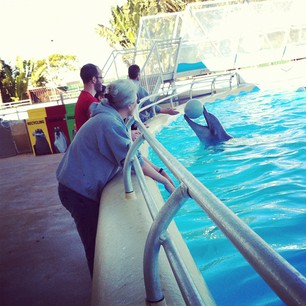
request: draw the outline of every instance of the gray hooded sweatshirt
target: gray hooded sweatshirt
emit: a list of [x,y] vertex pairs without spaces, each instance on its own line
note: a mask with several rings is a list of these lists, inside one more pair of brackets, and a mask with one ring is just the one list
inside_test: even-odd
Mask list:
[[[131,144],[131,139],[124,122],[119,113],[111,106],[106,103],[93,103],[91,106],[91,118],[80,128],[61,161],[56,172],[57,180],[62,184],[76,192],[88,198],[99,202],[103,188],[122,168],[124,160]],[[142,157],[139,155],[140,163],[144,163]]]

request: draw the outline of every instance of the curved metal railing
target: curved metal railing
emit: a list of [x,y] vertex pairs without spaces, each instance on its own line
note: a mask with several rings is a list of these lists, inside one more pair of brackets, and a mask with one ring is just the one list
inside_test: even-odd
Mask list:
[[[258,273],[284,302],[289,305],[304,305],[306,300],[306,278],[292,266],[238,217],[221,201],[213,194],[181,164],[172,156],[145,126],[140,120],[137,112],[133,118],[128,121],[128,128],[135,121],[142,134],[132,145],[127,156],[123,172],[125,190],[128,195],[133,191],[131,176],[131,168],[133,164],[140,187],[153,219],[152,226],[147,238],[144,254],[144,278],[147,300],[154,304],[163,299],[163,294],[159,279],[158,266],[158,254],[161,246],[163,246],[183,297],[187,305],[204,305],[213,304],[202,293],[198,291],[192,276],[182,261],[180,255],[167,231],[169,225],[176,213],[188,197],[192,198],[203,210],[219,228]],[[164,204],[159,212],[146,184],[144,176],[137,158],[135,158],[137,151],[145,141],[158,156],[163,163],[178,181],[179,185]],[[168,97],[145,107],[141,108],[144,102],[152,97],[151,96],[141,100],[139,107],[141,111],[173,97]]]

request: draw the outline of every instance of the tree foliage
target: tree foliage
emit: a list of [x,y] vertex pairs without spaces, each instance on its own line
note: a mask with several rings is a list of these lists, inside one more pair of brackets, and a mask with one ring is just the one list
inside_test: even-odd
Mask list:
[[29,79],[31,75],[31,71],[32,67],[30,60],[23,60],[19,57],[17,57],[15,67],[8,66],[4,61],[1,61],[1,88],[2,98],[4,102],[6,102],[27,99],[27,91]]
[[62,85],[63,79],[65,78],[65,74],[69,71],[74,71],[78,69],[77,61],[77,57],[72,55],[53,54],[48,57],[49,58],[35,61],[29,60],[24,60],[20,57],[17,57],[14,65],[10,66],[0,59],[0,88],[3,102],[7,102],[27,99],[28,97],[27,93],[29,86],[34,87],[43,87],[49,84],[56,86]]
[[125,49],[134,48],[136,41],[140,18],[144,16],[156,15],[160,13],[167,13],[183,11],[188,3],[199,2],[195,0],[157,0],[128,0],[123,6],[115,6],[111,7],[112,17],[110,21],[110,26],[99,24],[97,31],[100,35],[106,39],[110,46],[115,47],[119,45]]
[[66,74],[71,71],[75,71],[78,70],[78,63],[77,56],[73,55],[53,54],[48,57],[47,69],[47,73],[48,81],[54,86],[58,86],[62,85]]
[[0,59],[0,92],[2,96],[2,100],[3,102],[7,102],[11,101],[11,93],[12,95],[11,89],[12,87],[10,83],[10,78],[6,76],[9,75],[11,75],[12,71],[11,72],[11,67],[5,63],[6,62]]
[[43,60],[37,60],[36,62],[32,63],[32,70],[31,74],[30,83],[32,87],[44,87],[48,83],[47,74],[48,67],[47,66],[47,62],[44,58]]

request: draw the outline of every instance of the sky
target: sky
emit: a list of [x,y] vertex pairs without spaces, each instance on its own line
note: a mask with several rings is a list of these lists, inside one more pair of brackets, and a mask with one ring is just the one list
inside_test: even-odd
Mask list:
[[95,29],[98,24],[108,24],[111,14],[111,6],[124,3],[124,0],[13,0],[1,0],[0,9],[1,14],[0,21],[0,27],[1,31],[0,40],[0,58],[9,64],[14,64],[17,55],[27,59],[42,59],[53,53],[77,55],[80,61],[80,66],[89,62],[96,64],[101,68],[103,67],[112,50],[108,45],[105,40],[95,33]]

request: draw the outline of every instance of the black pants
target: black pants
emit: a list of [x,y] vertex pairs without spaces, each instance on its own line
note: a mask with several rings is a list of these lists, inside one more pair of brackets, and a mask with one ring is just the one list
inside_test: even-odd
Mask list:
[[95,248],[95,244],[97,228],[99,211],[99,202],[94,201],[85,197],[80,194],[61,184],[59,184],[58,189],[59,196],[61,201],[63,205],[71,214],[75,222],[78,232],[83,244],[85,251],[90,272],[91,278],[93,275],[94,258]]

